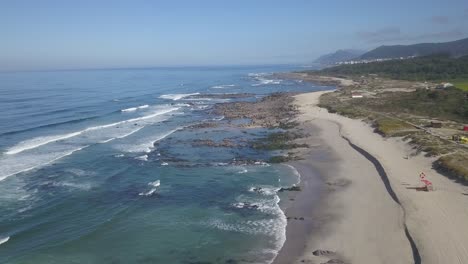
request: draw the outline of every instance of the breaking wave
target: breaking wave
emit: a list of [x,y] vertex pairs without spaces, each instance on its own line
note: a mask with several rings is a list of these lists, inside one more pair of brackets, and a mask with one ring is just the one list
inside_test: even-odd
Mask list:
[[150,106],[148,105],[143,105],[141,106],[128,108],[126,109],[122,109],[121,112],[130,112],[135,111],[139,109],[149,108],[148,107]]
[[223,89],[231,87],[235,87],[237,85],[233,84],[226,84],[222,85],[218,85],[210,87],[213,89]]
[[148,191],[146,192],[142,192],[138,194],[141,196],[150,196],[154,194],[157,190],[157,189],[160,185],[160,180],[156,180],[156,181],[148,183],[148,185],[152,186],[152,188]]
[[[38,137],[20,142],[7,150],[0,158],[0,166],[2,169],[0,172],[0,181],[10,176],[20,173],[26,172],[43,167],[83,149],[95,144],[106,143],[116,139],[124,138],[139,131],[147,125],[153,124],[165,120],[164,114],[180,109],[173,107],[166,107],[150,114],[143,116],[103,125],[89,127],[82,130],[66,134]],[[153,140],[158,140],[161,138],[157,138]]]
[[94,131],[106,128],[114,127],[120,125],[144,120],[156,117],[179,109],[180,108],[167,108],[169,109],[164,109],[146,116],[139,117],[108,124],[90,127],[87,128],[80,131],[59,135],[39,137],[23,141],[8,149],[5,153],[9,155],[17,154],[24,151],[34,149],[41,146],[54,142],[61,140],[67,139],[81,135],[87,132]]
[[249,73],[248,76],[257,82],[257,83],[250,85],[253,86],[274,85],[276,85],[281,84],[283,80],[279,79],[275,79],[267,78],[273,75],[270,73]]
[[183,128],[181,127],[180,127],[167,132],[166,132],[153,136],[137,140],[136,142],[132,142],[128,144],[121,144],[117,146],[120,150],[127,152],[134,153],[147,153],[151,152],[154,147],[154,144],[159,141],[167,137],[177,131]]
[[189,96],[195,95],[199,95],[201,93],[191,93],[187,94],[168,94],[162,95],[158,98],[165,99],[174,100],[174,101],[182,99]]
[[0,238],[0,245],[7,242],[10,238],[11,237],[3,237],[5,238]]

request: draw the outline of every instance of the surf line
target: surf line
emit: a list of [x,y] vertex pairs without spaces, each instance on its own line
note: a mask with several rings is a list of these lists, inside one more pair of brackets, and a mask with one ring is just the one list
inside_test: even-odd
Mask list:
[[373,164],[377,171],[388,193],[393,200],[402,208],[403,212],[403,218],[404,228],[405,234],[410,244],[412,252],[413,258],[415,264],[421,264],[421,257],[418,249],[415,242],[410,233],[406,224],[406,212],[393,189],[392,188],[387,174],[385,170],[377,158],[376,158],[368,152],[354,144],[351,140],[342,134],[342,127],[340,123],[336,123],[339,127],[339,132],[341,137],[348,142],[349,145]]

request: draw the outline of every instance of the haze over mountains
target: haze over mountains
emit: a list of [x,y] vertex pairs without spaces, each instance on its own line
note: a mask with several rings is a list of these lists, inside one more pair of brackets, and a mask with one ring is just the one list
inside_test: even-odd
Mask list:
[[425,43],[409,45],[403,45],[381,46],[364,54],[360,56],[360,59],[393,58],[415,56],[417,57],[422,56],[426,56],[436,54],[447,54],[453,57],[460,57],[468,54],[468,38],[450,42],[438,43]]
[[359,54],[359,52],[354,50],[340,50],[334,53],[325,55],[318,58],[316,62],[326,65],[335,64],[339,62],[354,60],[364,60],[387,59],[413,56],[417,57],[438,54],[445,54],[454,57],[459,57],[468,55],[468,38],[458,40],[440,43],[424,43],[409,45],[390,45],[388,46],[384,45],[370,51]]
[[367,52],[362,50],[347,49],[343,49],[337,51],[333,53],[327,54],[321,56],[314,61],[317,63],[323,64],[325,65],[334,64],[338,62],[351,60],[360,56]]

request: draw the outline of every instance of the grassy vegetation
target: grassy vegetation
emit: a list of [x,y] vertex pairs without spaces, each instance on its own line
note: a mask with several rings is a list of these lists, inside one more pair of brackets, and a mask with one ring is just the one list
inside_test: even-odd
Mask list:
[[323,74],[359,75],[368,74],[376,74],[393,79],[417,81],[446,81],[460,79],[468,79],[468,55],[460,58],[452,58],[446,55],[431,55],[433,56],[420,57],[404,60],[397,60],[349,65],[342,65],[324,69],[319,72]]
[[[421,117],[437,117],[435,118],[457,120],[461,123],[468,123],[468,102],[463,91],[455,88],[441,90],[427,90],[423,89],[412,92],[397,92],[381,93],[377,96],[357,99],[350,99],[350,91],[343,89],[339,92],[323,94],[320,99],[320,106],[329,110],[349,117],[366,119],[375,125],[376,131],[387,137],[402,136],[416,149],[416,153],[424,152],[426,156],[440,157],[434,164],[436,168],[454,177],[468,181],[468,153],[459,150],[456,154],[449,154],[457,151],[457,146],[447,140],[434,136],[416,128],[400,119],[407,119],[411,122],[419,124]],[[385,117],[389,115],[399,117],[399,119]],[[419,117],[412,121],[411,117]]]
[[436,167],[441,170],[448,172],[453,176],[458,178],[466,182],[468,181],[468,159],[467,155],[457,154],[450,154],[452,155],[447,155],[440,158],[436,163]]
[[448,142],[437,137],[431,135],[424,132],[419,132],[417,133],[410,134],[404,138],[408,140],[410,144],[417,147],[418,152],[425,152],[427,156],[438,156],[447,154],[454,151],[454,145]]
[[451,120],[464,123],[468,123],[468,100],[464,99],[467,93],[456,88],[449,88],[441,90],[433,90],[419,89],[414,92],[393,92],[381,94],[379,97],[348,100],[342,100],[333,93],[326,94],[320,98],[320,102],[319,106],[326,108],[331,112],[347,116],[353,118],[364,118],[369,116],[372,112],[397,113],[404,113],[429,117],[431,118]]
[[402,121],[396,119],[388,118],[380,118],[375,121],[376,132],[383,134],[385,136],[404,136],[415,132],[415,128],[412,126]]
[[453,83],[455,86],[455,87],[460,89],[464,91],[468,91],[468,79],[462,80],[458,79],[460,80],[454,80]]
[[437,90],[431,90],[419,89],[415,92],[403,94],[395,93],[390,93],[382,100],[375,102],[365,102],[372,109],[382,111],[395,112],[395,111],[431,117],[432,118],[447,119],[462,122],[468,122],[468,102],[465,98],[465,93],[459,89],[453,88],[447,88],[449,89]]

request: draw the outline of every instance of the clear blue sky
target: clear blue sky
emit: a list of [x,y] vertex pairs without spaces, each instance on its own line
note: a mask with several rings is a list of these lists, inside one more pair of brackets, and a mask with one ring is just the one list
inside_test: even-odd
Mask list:
[[0,70],[61,69],[73,68],[140,67],[172,65],[307,63],[312,61],[316,56],[342,48],[368,49],[384,44],[411,43],[453,40],[468,37],[468,1],[435,1],[425,0],[363,1],[267,0],[232,0],[226,1],[182,0],[129,0],[125,1],[83,0],[0,0]]

